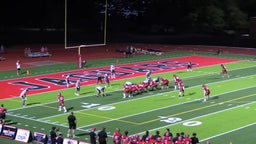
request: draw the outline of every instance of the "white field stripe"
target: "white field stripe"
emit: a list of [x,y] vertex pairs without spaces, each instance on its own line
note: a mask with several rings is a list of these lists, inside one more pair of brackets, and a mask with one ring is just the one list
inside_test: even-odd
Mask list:
[[[148,130],[149,131],[153,131],[161,129],[175,125],[177,125],[181,123],[188,122],[186,121],[191,121],[196,119],[205,117],[217,114],[223,112],[234,109],[246,106],[246,105],[250,105],[256,103],[255,101],[241,105],[226,109],[225,109],[215,112],[203,115],[189,119],[175,123],[166,125],[161,127],[156,128]],[[137,133],[136,134],[143,134],[146,132],[144,130],[143,132]],[[136,135],[134,134],[132,134],[130,135]]]
[[201,142],[214,138],[224,135],[230,133],[243,129],[254,125],[256,124],[256,122],[254,123],[252,123],[248,125],[242,126],[244,127],[239,127],[239,128],[228,131],[214,136],[210,137],[209,137],[205,139],[200,140],[200,142]]
[[[100,124],[113,121],[121,119],[130,117],[138,115],[147,113],[163,109],[168,108],[174,107],[177,106],[184,104],[185,104],[193,102],[203,100],[201,99],[196,99],[194,100],[185,102],[172,105],[168,106],[155,109],[139,113],[131,115],[128,115],[114,119],[103,121],[105,122],[100,122],[89,125],[79,127],[79,128],[83,128],[86,127]],[[241,89],[228,92],[223,93],[216,95],[210,97],[213,98],[217,96],[230,93],[238,91],[247,89],[256,87],[256,86],[252,86],[254,87],[245,88]],[[160,95],[162,94],[158,94],[156,95]]]
[[[43,92],[29,95],[29,97],[34,96],[38,96],[36,95],[41,94],[55,91],[59,91],[63,90],[72,89],[73,87],[71,88],[65,88],[56,90]],[[153,74],[153,75],[167,73],[171,72],[175,72],[184,71],[184,69],[180,70],[165,72],[161,72]],[[228,71],[233,71],[247,68],[256,67],[256,66],[251,66],[247,67],[239,68],[230,70]],[[198,69],[206,67],[210,67],[215,66],[220,64],[216,64],[214,65],[204,66],[195,68],[193,69]],[[212,75],[212,73],[219,73],[217,72],[210,72],[207,74],[203,74],[202,76],[202,74],[198,77],[203,76]],[[127,79],[128,78],[123,78],[116,80],[111,80],[114,81],[119,81]],[[15,97],[10,98],[2,99],[3,100],[13,99]],[[187,78],[197,77],[198,75],[194,76],[188,77]],[[87,86],[96,85],[94,84],[87,84],[89,85],[85,85]],[[140,76],[136,76],[132,78],[141,77],[142,77],[142,75]],[[71,73],[73,71],[67,71],[67,73]],[[40,75],[42,76],[46,75],[46,76],[50,74],[43,74],[45,75]],[[228,62],[231,63],[236,63],[237,61],[235,62]],[[34,77],[40,77],[38,76],[31,76]],[[62,72],[59,72],[56,74],[60,73],[64,73]],[[103,66],[101,67],[105,67],[107,66]],[[94,69],[93,67],[92,69]],[[207,72],[206,70],[205,72]],[[184,79],[186,79],[185,77]]]
[[[44,104],[39,104],[27,107],[22,108],[18,108],[9,110],[10,112],[12,111],[24,109],[29,108],[40,106],[47,105],[45,104],[47,103],[42,103]],[[190,76],[190,77],[183,78],[184,80],[194,78],[205,76],[212,75],[211,73],[209,74],[203,74],[202,76],[202,74],[194,76]],[[239,77],[231,79],[230,77],[230,79],[226,79],[220,82],[234,80],[241,78],[244,78],[254,76],[256,76],[256,73],[255,75],[251,75],[243,77]],[[68,101],[81,98],[83,97],[73,97],[75,98],[71,98],[64,101]],[[118,90],[107,92],[109,93],[114,92],[122,90],[120,89]],[[56,101],[52,102],[48,102],[47,104],[51,104],[56,103]],[[88,95],[90,96],[85,96],[87,97],[91,97],[96,95]],[[211,84],[217,83],[219,82],[215,82],[213,83],[208,83]],[[191,87],[188,88],[190,88],[197,87],[195,86]],[[256,66],[251,66],[254,67]],[[46,93],[45,91],[44,93]],[[114,102],[113,104],[115,104]]]
[[[62,124],[59,124],[55,122],[52,122],[48,120],[44,120],[42,121],[38,119],[31,118],[17,115],[7,114],[14,117],[17,117],[23,119],[34,121],[47,124],[52,125],[53,124],[57,126],[62,127],[68,128],[69,127]],[[82,129],[78,128],[76,129],[84,132],[88,132]]]
[[[126,101],[122,101],[114,103],[108,104],[106,105],[105,106],[106,106],[118,104],[127,102],[132,101],[134,101],[140,99],[144,99],[158,95],[163,95],[171,92],[172,93],[176,91],[169,91],[167,92],[160,93],[156,94],[152,94],[154,95],[139,98],[127,100]],[[56,115],[55,115],[47,117],[41,118],[41,120],[42,120],[54,117],[65,115],[66,114],[58,114]],[[105,105],[100,105],[100,106],[95,107],[88,109],[82,109],[75,112],[78,112],[84,111],[88,110],[95,109],[99,107],[101,107]],[[231,79],[223,80],[225,81],[229,81],[238,79],[243,78],[252,77],[250,76],[245,76],[247,77],[242,77]],[[208,83],[208,85],[210,84],[221,83],[224,81],[217,81],[219,82]],[[202,85],[198,85],[196,86],[195,86],[187,88],[188,89],[189,89],[201,86]],[[227,93],[234,92],[232,91],[228,92],[225,92]],[[256,86],[251,86],[253,87],[248,87],[251,88]],[[190,101],[188,102],[192,102],[194,101]],[[246,89],[248,88],[243,88]],[[237,91],[239,90],[234,90]],[[225,93],[221,93],[224,94],[225,94]],[[198,100],[200,99],[195,99]],[[242,90],[241,88],[240,90]]]
[[[24,118],[23,116],[13,115],[12,114],[10,115],[16,117],[29,120],[39,122],[48,124],[52,124],[53,123],[48,120],[33,119],[26,117]],[[249,102],[248,104],[246,104],[242,105],[227,109],[216,112],[201,116],[197,117],[187,120],[186,121],[192,120],[198,118],[210,115],[219,113],[223,111],[225,111],[236,108],[242,106],[250,104]],[[64,126],[61,124],[56,124],[54,125],[68,128],[68,126]],[[81,131],[88,132],[88,131],[82,129],[82,127],[78,127],[80,128],[76,128]],[[161,128],[165,128],[166,126],[162,127],[159,127],[151,130],[156,130]],[[238,90],[233,90],[235,91],[225,92],[228,93],[234,92],[236,91],[240,91]],[[181,104],[176,104],[178,105],[185,104],[183,103],[179,103]],[[103,121],[105,122],[100,122],[102,123],[109,122],[107,121]],[[254,86],[252,87],[248,87],[251,88],[256,87]],[[126,116],[122,118],[128,117],[129,116]],[[114,119],[111,121],[116,120],[118,119]],[[166,125],[169,126],[174,124],[169,124],[171,125]],[[138,133],[141,134],[145,132],[140,132],[142,133]],[[249,88],[244,88],[244,89],[248,89]],[[122,102],[117,102],[120,103],[124,103]],[[242,90],[243,90],[243,89],[239,89]],[[226,93],[221,93],[224,94]],[[157,94],[160,95],[162,94]],[[130,101],[132,100],[127,100]],[[193,102],[193,101],[189,101],[192,102]],[[139,114],[134,114],[137,115]],[[91,125],[86,125],[89,126]],[[166,91],[165,93],[167,93]],[[217,96],[216,94],[215,96]],[[134,100],[136,100],[135,98]],[[193,100],[195,101],[197,100]],[[188,103],[187,101],[186,103]],[[253,101],[252,103],[254,103]],[[175,106],[174,104],[173,106]],[[171,105],[170,107],[172,107]],[[82,111],[81,109],[80,111]],[[145,113],[144,111],[143,113]],[[179,123],[181,123],[180,121]],[[98,122],[97,124],[99,124]],[[178,124],[177,122],[176,124]]]

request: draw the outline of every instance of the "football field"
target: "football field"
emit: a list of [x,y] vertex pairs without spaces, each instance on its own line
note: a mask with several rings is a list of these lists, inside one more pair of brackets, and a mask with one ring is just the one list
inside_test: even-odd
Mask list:
[[[69,88],[65,88],[65,85],[57,86],[52,86],[44,92],[40,90],[36,90],[29,95],[26,108],[22,108],[18,97],[14,97],[15,91],[12,92],[11,98],[2,99],[1,101],[8,109],[6,121],[8,125],[12,125],[21,128],[48,134],[52,126],[56,126],[59,130],[66,137],[68,125],[67,120],[70,111],[74,112],[78,123],[76,133],[78,137],[74,139],[85,142],[89,142],[89,138],[88,134],[93,126],[96,128],[98,133],[104,126],[109,134],[109,143],[112,143],[112,135],[116,128],[120,128],[122,133],[127,130],[130,135],[144,135],[147,129],[153,136],[158,129],[162,136],[168,127],[174,136],[178,133],[182,132],[190,134],[196,132],[201,144],[208,140],[213,144],[230,144],[228,142],[250,144],[254,144],[254,133],[256,126],[256,102],[256,62],[248,60],[220,59],[209,57],[209,62],[206,57],[199,57],[191,56],[190,59],[196,64],[191,72],[186,71],[185,61],[174,59],[180,63],[178,68],[172,63],[173,59],[167,59],[159,60],[156,68],[149,60],[135,65],[143,67],[133,72],[136,69],[128,69],[129,64],[119,66],[117,75],[121,76],[117,79],[111,80],[111,86],[106,88],[106,97],[96,97],[95,84],[95,79],[84,77],[82,86],[80,96],[74,96],[74,87]],[[158,76],[170,79],[170,84],[168,89],[160,89],[152,90],[135,95],[130,98],[123,98],[123,94],[122,85],[127,81],[138,83],[145,80],[145,71],[146,67],[153,67],[152,79]],[[185,97],[178,97],[179,91],[174,89],[173,74],[177,74],[183,81],[185,86]],[[58,111],[57,93],[61,91],[65,98],[65,104],[69,112],[65,113]],[[204,82],[211,90],[210,99],[203,103],[203,94],[202,85]],[[220,63],[224,63],[228,69],[230,77],[222,77]],[[63,74],[73,74],[74,81],[82,71],[74,72],[63,72],[56,75],[59,80]],[[91,74],[99,69],[106,72],[110,66],[105,67],[89,70]],[[33,79],[42,81],[47,79],[43,74],[43,78],[33,77]],[[0,143],[10,142],[11,141],[0,137]],[[8,83],[14,84],[17,79],[11,79]],[[84,70],[81,74],[85,75]],[[165,63],[169,66],[167,69]],[[31,86],[35,87],[35,85],[26,85]],[[152,65],[146,64],[150,62]]]

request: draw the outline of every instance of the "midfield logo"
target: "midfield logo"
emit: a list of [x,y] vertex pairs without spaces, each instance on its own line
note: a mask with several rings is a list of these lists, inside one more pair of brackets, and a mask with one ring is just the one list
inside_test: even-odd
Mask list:
[[[34,82],[28,81],[14,81],[9,83],[9,84],[14,85],[19,85],[23,87],[29,88],[29,90],[42,90],[49,89],[53,87],[62,87],[66,86],[65,76],[68,75],[70,76],[70,83],[74,85],[76,83],[77,79],[81,79],[82,81],[86,83],[91,82],[91,83],[95,81],[96,83],[97,76],[96,74],[100,72],[100,73],[104,74],[106,73],[110,73],[110,70],[106,69],[92,70],[88,69],[88,70],[78,73],[68,73],[53,77],[54,76],[50,75],[46,77],[37,77],[32,81]],[[159,61],[161,62],[145,63],[141,63],[132,65],[126,64],[128,65],[122,65],[118,66],[118,70],[116,70],[116,76],[118,77],[131,76],[135,74],[140,75],[145,75],[145,71],[146,73],[150,69],[153,73],[157,73],[172,69],[182,68],[187,66],[187,62],[169,61]],[[193,65],[199,65],[194,63],[193,63]]]

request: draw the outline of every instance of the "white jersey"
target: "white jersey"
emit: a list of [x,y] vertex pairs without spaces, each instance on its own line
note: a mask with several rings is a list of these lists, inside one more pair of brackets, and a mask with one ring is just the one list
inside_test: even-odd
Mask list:
[[152,80],[155,82],[159,82],[159,77],[157,77]]
[[101,91],[105,89],[105,86],[97,86],[96,89],[97,91]]
[[112,64],[110,67],[110,71],[111,71],[115,70],[115,66]]
[[80,87],[80,80],[77,80],[76,83],[76,87]]
[[20,69],[21,65],[20,67],[20,62],[16,62],[16,68],[19,69]]
[[126,84],[124,85],[133,85],[133,83],[128,81],[124,83]]
[[25,89],[20,93],[20,98],[25,99],[26,97],[27,91],[29,90]]

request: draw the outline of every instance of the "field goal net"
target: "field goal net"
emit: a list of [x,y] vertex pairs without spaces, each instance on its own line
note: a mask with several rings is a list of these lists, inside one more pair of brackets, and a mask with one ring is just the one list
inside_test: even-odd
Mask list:
[[[107,0],[106,1],[102,1],[102,3],[95,3],[92,1],[81,1],[65,0],[65,49],[77,49],[78,51],[77,64],[78,68],[82,68],[82,61],[81,48],[94,47],[106,45],[106,39],[107,17]],[[86,10],[83,9],[86,7]]]

